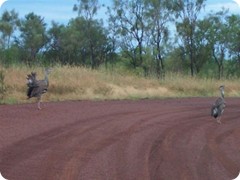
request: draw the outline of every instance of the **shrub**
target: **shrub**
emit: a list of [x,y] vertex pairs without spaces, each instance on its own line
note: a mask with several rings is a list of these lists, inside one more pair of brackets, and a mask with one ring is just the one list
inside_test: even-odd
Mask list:
[[3,101],[6,91],[5,76],[4,72],[2,71],[4,70],[0,70],[0,103],[3,102]]

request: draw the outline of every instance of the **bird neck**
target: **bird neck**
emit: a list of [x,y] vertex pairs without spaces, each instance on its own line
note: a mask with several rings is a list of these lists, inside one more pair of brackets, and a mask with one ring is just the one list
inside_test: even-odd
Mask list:
[[224,90],[221,90],[221,97],[224,98]]
[[45,78],[44,79],[47,84],[49,83],[48,77],[48,73],[46,71],[45,73]]

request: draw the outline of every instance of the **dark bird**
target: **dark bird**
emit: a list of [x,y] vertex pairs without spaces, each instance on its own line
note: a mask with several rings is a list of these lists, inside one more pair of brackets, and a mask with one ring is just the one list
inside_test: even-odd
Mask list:
[[51,71],[51,69],[45,69],[45,78],[42,80],[37,80],[37,77],[36,79],[37,74],[35,72],[31,72],[31,74],[28,74],[27,77],[27,87],[28,85],[27,95],[28,99],[33,98],[31,97],[36,97],[37,99],[37,103],[39,111],[42,108],[40,107],[42,95],[47,92],[49,84],[48,76]]
[[226,106],[226,104],[224,98],[224,87],[222,84],[219,88],[220,92],[220,97],[217,99],[216,100],[212,107],[211,112],[211,117],[212,115],[215,119],[216,117],[217,122],[221,124],[221,115],[223,114],[224,110],[224,109]]

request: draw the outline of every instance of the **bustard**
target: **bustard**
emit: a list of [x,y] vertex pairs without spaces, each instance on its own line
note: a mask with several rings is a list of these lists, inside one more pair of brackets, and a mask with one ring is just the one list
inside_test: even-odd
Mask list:
[[28,74],[27,77],[28,82],[27,83],[28,88],[27,93],[28,100],[29,99],[33,97],[36,97],[37,99],[37,105],[39,110],[41,109],[41,105],[40,107],[41,102],[41,98],[43,94],[47,92],[49,84],[48,76],[51,71],[51,69],[45,69],[45,78],[42,80],[37,80],[37,77],[36,79],[37,74],[35,72],[31,72],[31,74]]
[[220,92],[220,96],[215,102],[212,107],[211,111],[211,115],[218,120],[216,121],[221,124],[221,116],[224,111],[224,109],[226,106],[226,104],[224,98],[224,87],[222,84],[219,88]]

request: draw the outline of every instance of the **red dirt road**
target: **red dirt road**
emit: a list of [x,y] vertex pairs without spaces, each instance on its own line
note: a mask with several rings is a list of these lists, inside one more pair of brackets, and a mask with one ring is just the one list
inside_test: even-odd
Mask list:
[[229,180],[235,178],[240,170],[240,99],[226,98],[227,105],[220,126],[210,115],[210,107],[215,98],[187,98],[185,99],[123,101],[101,101],[97,102],[85,101],[50,103],[45,103],[41,111],[37,110],[36,104],[12,105],[6,105],[0,106],[0,172],[8,180],[135,180],[208,180]]

